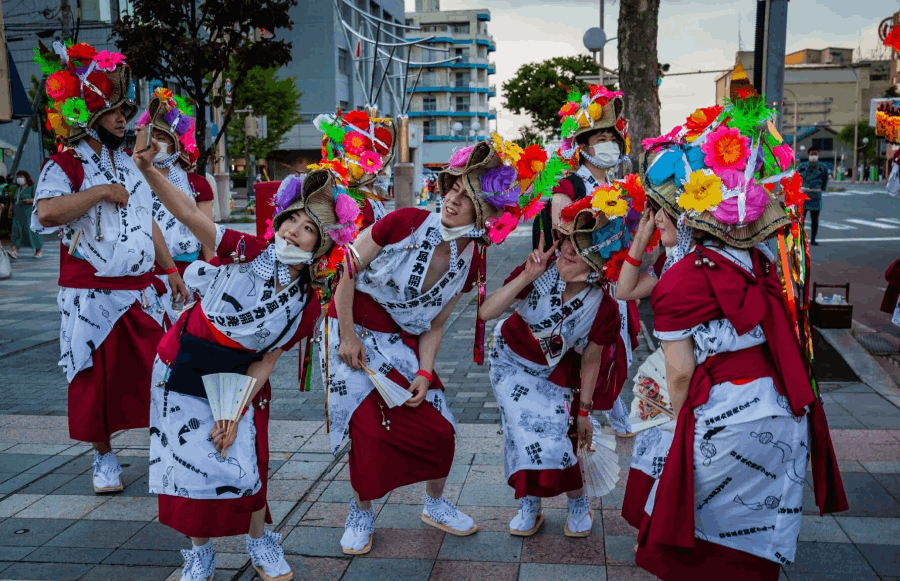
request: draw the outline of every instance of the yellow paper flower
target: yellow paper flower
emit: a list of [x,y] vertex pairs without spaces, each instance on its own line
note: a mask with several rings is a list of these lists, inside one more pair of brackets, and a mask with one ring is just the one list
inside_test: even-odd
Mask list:
[[595,102],[589,105],[588,109],[588,113],[592,119],[596,121],[602,117],[603,109],[599,103]]
[[503,139],[495,132],[492,136],[495,151],[506,161],[507,161],[514,165],[520,160],[523,150],[520,146],[513,142],[510,142]]
[[717,206],[723,199],[721,178],[713,174],[700,169],[691,173],[689,180],[684,187],[685,192],[678,198],[678,204],[687,210],[702,212],[709,210]]
[[575,118],[580,128],[582,128],[591,126],[592,121],[587,110],[581,109],[576,113]]
[[608,218],[612,218],[624,216],[628,210],[628,205],[626,200],[621,197],[618,188],[612,188],[600,186],[593,192],[591,205],[595,209],[602,211]]

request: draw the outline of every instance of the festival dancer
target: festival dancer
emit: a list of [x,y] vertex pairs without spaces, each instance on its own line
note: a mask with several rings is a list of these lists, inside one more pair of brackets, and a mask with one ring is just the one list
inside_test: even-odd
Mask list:
[[[152,138],[160,142],[160,149],[153,163],[188,199],[192,200],[208,219],[213,220],[213,191],[205,177],[190,170],[199,155],[194,136],[193,110],[186,100],[161,86],[154,92],[147,109],[137,121],[137,128],[152,125]],[[165,284],[169,277],[183,276],[186,267],[200,257],[201,244],[185,225],[176,220],[154,193],[152,208],[153,216],[166,240],[166,245],[175,262],[177,271],[161,278]],[[176,321],[178,308],[183,306],[172,299],[170,290],[167,286],[167,296],[161,301],[171,322]],[[215,253],[204,251],[204,259],[210,260]],[[145,146],[139,143],[137,149]]]
[[[455,451],[455,421],[443,395],[442,384],[434,372],[434,363],[443,335],[443,327],[461,295],[476,283],[483,284],[485,246],[500,243],[519,220],[499,213],[501,209],[517,203],[521,192],[508,174],[517,175],[486,141],[456,152],[439,178],[444,204],[440,215],[412,207],[393,212],[362,233],[354,246],[359,255],[359,275],[341,281],[323,327],[329,352],[322,360],[323,374],[327,387],[332,449],[336,454],[346,436],[353,440],[349,459],[351,483],[354,493],[340,546],[345,554],[362,554],[371,551],[374,535],[374,514],[370,503],[399,487],[427,480],[422,521],[453,535],[465,536],[478,531],[473,520],[442,496]],[[389,409],[362,368],[375,369],[414,394],[405,405]],[[498,139],[499,149],[525,155],[520,147]],[[535,209],[523,208],[523,216]],[[543,169],[546,153],[538,164]]]
[[540,499],[566,493],[569,499],[564,535],[572,537],[589,537],[594,517],[576,458],[576,446],[591,446],[594,427],[591,411],[611,408],[629,374],[618,301],[602,286],[614,281],[638,214],[625,218],[636,202],[643,206],[643,191],[634,189],[637,201],[622,188],[603,187],[597,193],[562,210],[555,243],[545,252],[543,242],[506,280],[503,286],[487,299],[478,313],[483,320],[498,318],[517,300],[515,313],[495,326],[490,362],[490,378],[501,412],[504,439],[505,477],[518,499],[518,512],[509,525],[510,534],[529,537],[537,532],[544,520]]
[[[268,420],[272,395],[269,377],[279,357],[302,338],[311,335],[321,309],[312,289],[324,274],[321,265],[344,251],[333,240],[351,238],[358,229],[353,220],[340,223],[336,206],[345,202],[343,193],[336,196],[336,176],[329,170],[312,171],[304,181],[289,175],[276,194],[272,237],[256,237],[214,225],[180,189],[174,186],[152,162],[158,149],[155,141],[151,152],[136,155],[137,163],[166,208],[208,248],[216,250],[217,266],[197,260],[185,271],[188,282],[203,298],[184,313],[162,340],[154,365],[151,410],[150,491],[159,494],[159,521],[192,538],[192,549],[182,551],[185,561],[182,581],[211,580],[215,571],[215,550],[210,538],[246,534],[247,550],[258,575],[266,581],[285,581],[294,577],[279,545],[280,535],[264,529],[271,521],[266,502],[268,463]],[[247,410],[233,430],[230,422],[215,422],[200,376],[225,372],[246,374],[257,379]]]
[[[593,193],[601,184],[606,185],[630,173],[632,166],[629,156],[628,122],[624,115],[624,96],[622,92],[611,92],[601,85],[593,85],[583,95],[566,87],[570,92],[566,102],[560,110],[561,122],[560,133],[564,141],[558,155],[576,171],[560,181],[554,189],[551,201],[533,222],[532,235],[533,248],[537,250],[540,233],[544,234],[545,251],[550,244],[554,229],[558,226],[561,209]],[[637,336],[640,326],[636,304],[622,301],[618,307],[629,323],[623,337],[629,367],[632,359],[632,350],[637,347]],[[604,413],[613,428],[620,437],[633,437],[628,408],[618,397]]]
[[[129,96],[133,90],[130,70],[122,54],[96,50],[83,42],[66,48],[57,41],[52,52],[42,45],[36,61],[49,76],[45,85],[50,102],[47,122],[68,149],[52,156],[43,168],[36,187],[31,229],[42,234],[60,232],[61,244],[58,304],[62,318],[60,337],[62,366],[67,376],[69,432],[71,439],[92,443],[94,449],[93,486],[96,493],[122,491],[121,469],[110,446],[111,435],[122,430],[148,427],[150,398],[149,387],[154,351],[163,334],[162,284],[152,273],[154,262],[170,273],[174,267],[161,232],[151,218],[151,191],[135,165],[122,148],[127,121],[137,112]],[[173,275],[169,282],[176,296],[187,296],[181,278]]]
[[[744,75],[734,74],[731,102],[703,128],[672,133],[650,147],[654,157],[647,170],[646,188],[661,192],[669,190],[686,213],[679,220],[678,252],[685,253],[658,282],[652,293],[655,329],[665,354],[666,379],[677,421],[672,445],[660,476],[649,496],[641,526],[636,564],[666,581],[723,576],[733,581],[778,579],[781,565],[793,562],[800,528],[807,463],[811,456],[816,503],[822,513],[846,510],[847,505],[822,406],[797,339],[809,330],[793,296],[793,265],[808,252],[801,230],[799,206],[803,199],[790,150],[766,121],[773,116]],[[778,265],[763,241],[777,235],[782,259]],[[787,209],[764,186],[781,182]]]

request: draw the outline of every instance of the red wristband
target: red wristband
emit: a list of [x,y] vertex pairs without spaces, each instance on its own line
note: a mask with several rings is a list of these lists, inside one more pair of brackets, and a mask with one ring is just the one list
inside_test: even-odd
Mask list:
[[591,414],[587,410],[579,409],[578,414],[581,417],[587,417]]
[[178,272],[178,270],[177,266],[173,266],[173,267],[164,270],[165,275],[170,275]]
[[421,376],[429,381],[429,383],[433,382],[433,375],[421,369],[419,369],[416,373],[417,376]]
[[642,261],[634,258],[630,256],[631,255],[626,253],[625,257],[625,261],[630,264],[636,267],[640,267],[642,265]]

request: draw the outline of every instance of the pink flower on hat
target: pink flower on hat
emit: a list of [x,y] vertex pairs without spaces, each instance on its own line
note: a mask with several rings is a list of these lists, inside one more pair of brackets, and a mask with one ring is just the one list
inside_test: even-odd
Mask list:
[[788,144],[783,144],[773,148],[773,153],[782,171],[784,171],[791,167],[791,166],[795,160],[795,157],[792,149]]
[[353,198],[345,194],[338,194],[335,205],[335,212],[340,223],[345,224],[354,222],[360,211],[359,206]]
[[504,213],[499,219],[492,223],[488,233],[488,236],[494,244],[499,244],[503,242],[512,231],[516,228],[518,221],[516,217],[509,213]]
[[94,60],[98,69],[104,71],[113,71],[120,64],[125,63],[125,56],[121,53],[106,51],[108,50],[102,50],[95,55]]
[[726,170],[743,170],[746,166],[750,151],[750,141],[748,137],[742,136],[739,129],[722,125],[708,135],[705,143],[701,146],[701,150],[705,155],[704,163],[717,174]]
[[382,166],[382,161],[379,155],[372,151],[364,151],[360,157],[360,163],[364,171],[370,174],[374,174],[381,170]]
[[460,149],[454,152],[449,162],[449,167],[457,168],[465,166],[475,146],[471,146],[464,148]]

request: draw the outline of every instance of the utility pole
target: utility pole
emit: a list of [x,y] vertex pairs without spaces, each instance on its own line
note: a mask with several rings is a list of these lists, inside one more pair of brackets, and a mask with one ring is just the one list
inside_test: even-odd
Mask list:
[[765,62],[764,77],[764,93],[769,104],[774,105],[778,112],[779,129],[781,129],[782,119],[782,107],[784,87],[787,17],[788,11],[788,0],[768,0],[768,4],[766,16],[766,37],[764,58]]
[[[599,78],[601,86],[605,85],[605,72],[604,68],[605,66],[604,49],[601,47],[599,51]],[[600,29],[603,30],[604,28],[604,6],[605,0],[599,0],[600,16]]]
[[861,181],[858,172],[858,135],[859,119],[860,97],[860,82],[858,70],[851,65],[851,69],[856,76],[855,97],[855,115],[853,120],[854,130],[853,166],[852,167],[853,183],[858,183]]

